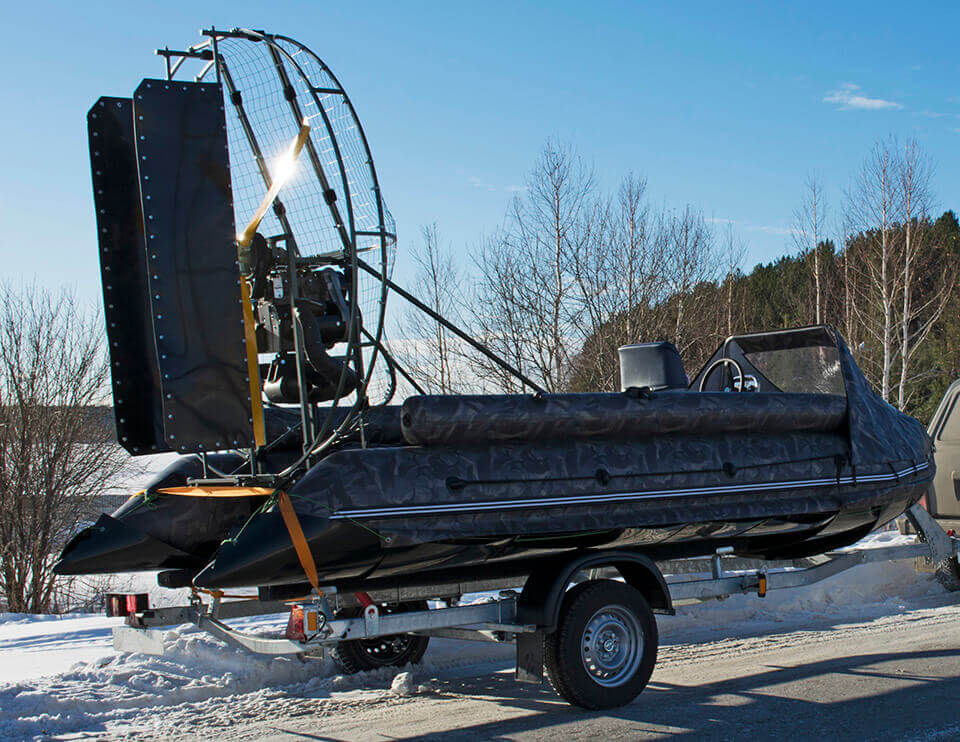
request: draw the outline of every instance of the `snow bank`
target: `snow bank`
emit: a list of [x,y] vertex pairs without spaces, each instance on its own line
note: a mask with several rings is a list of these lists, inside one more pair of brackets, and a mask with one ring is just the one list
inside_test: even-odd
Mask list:
[[[102,648],[98,659],[77,663],[65,672],[53,676],[0,685],[0,740],[35,739],[75,732],[99,733],[121,725],[126,728],[146,723],[145,716],[163,706],[166,715],[188,712],[202,703],[221,698],[227,707],[242,695],[246,706],[264,712],[280,698],[338,699],[356,697],[358,690],[374,697],[383,695],[408,696],[430,688],[417,683],[447,669],[508,660],[511,648],[469,643],[434,641],[425,662],[415,668],[391,668],[350,676],[339,675],[330,659],[261,658],[227,647],[189,625],[165,631],[163,657],[113,653],[111,648]],[[284,628],[287,617],[279,616],[231,622],[247,631],[270,633]],[[8,618],[1,628],[46,625],[51,623]],[[75,621],[98,622],[94,616]]]
[[[678,607],[676,616],[658,616],[658,625],[662,643],[699,640],[708,635],[714,638],[748,632],[756,633],[783,625],[797,626],[824,620],[838,621],[864,619],[902,611],[911,601],[947,594],[932,574],[916,572],[913,559],[906,559],[861,565],[807,587],[769,592],[762,600],[755,595],[736,595],[725,599]],[[880,548],[915,543],[915,536],[901,534],[895,530],[883,530],[870,534],[849,549]]]
[[119,619],[110,619],[103,616],[73,616],[69,617],[14,614],[0,614],[0,682],[17,682],[62,672],[79,661],[93,661],[102,655],[112,653],[111,628],[119,623]]
[[0,687],[0,738],[27,738],[40,734],[93,729],[107,721],[129,717],[129,711],[162,705],[175,705],[216,696],[246,693],[271,685],[280,686],[306,682],[314,677],[318,667],[289,658],[253,659],[239,651],[220,646],[193,628],[182,627],[165,633],[165,657],[153,657],[113,653],[112,648],[95,661],[78,663],[67,672],[52,677]]

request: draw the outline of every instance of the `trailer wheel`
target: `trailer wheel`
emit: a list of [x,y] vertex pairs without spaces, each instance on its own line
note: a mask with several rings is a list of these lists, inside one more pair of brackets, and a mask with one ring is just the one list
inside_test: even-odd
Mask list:
[[[331,659],[345,675],[390,666],[400,666],[419,663],[426,651],[430,637],[411,634],[398,634],[368,639],[362,639],[338,642],[330,651]],[[425,600],[380,608],[382,614],[428,610]],[[356,617],[361,615],[361,608],[342,612],[341,617]]]
[[639,590],[626,584],[608,580],[595,580],[579,584],[566,593],[561,607],[559,622],[555,631],[545,636],[544,661],[548,676],[555,690],[569,703],[588,709],[611,708],[628,704],[644,689],[652,673],[657,656],[658,634],[656,623],[647,600]]
[[936,580],[949,592],[960,591],[960,565],[956,558],[951,557],[941,561],[936,565],[935,572]]

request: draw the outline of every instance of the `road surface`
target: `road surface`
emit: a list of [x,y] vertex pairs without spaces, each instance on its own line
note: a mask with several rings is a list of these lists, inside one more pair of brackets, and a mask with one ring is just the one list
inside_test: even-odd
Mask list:
[[[494,739],[555,742],[559,740],[730,740],[947,740],[960,738],[960,610],[955,597],[943,596],[913,603],[902,612],[835,624],[821,618],[800,629],[795,623],[777,630],[738,635],[662,646],[656,671],[647,690],[630,706],[605,712],[583,712],[561,702],[546,682],[540,687],[514,684],[511,671],[488,668],[485,674],[434,679],[428,689],[407,698],[384,695],[378,700],[323,702],[307,699],[279,699],[268,715],[244,712],[242,701],[225,714],[222,705],[179,722],[178,727],[154,730],[163,739],[215,739],[221,742],[320,740],[463,740]],[[704,626],[704,638],[717,632]]]

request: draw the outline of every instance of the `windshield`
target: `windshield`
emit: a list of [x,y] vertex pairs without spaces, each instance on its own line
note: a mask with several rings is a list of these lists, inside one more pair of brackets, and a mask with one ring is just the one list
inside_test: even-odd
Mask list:
[[745,357],[749,363],[777,388],[785,392],[819,393],[826,394],[844,394],[844,389],[838,352],[835,347],[811,346],[745,353]]
[[[823,325],[790,330],[751,334],[729,338],[714,354],[691,386],[697,390],[707,368],[721,358],[729,358],[743,370],[745,389],[772,392],[827,394],[845,395],[840,355],[833,331]],[[722,367],[722,373],[713,373],[706,377],[703,391],[716,391],[737,386],[736,366],[729,364]]]

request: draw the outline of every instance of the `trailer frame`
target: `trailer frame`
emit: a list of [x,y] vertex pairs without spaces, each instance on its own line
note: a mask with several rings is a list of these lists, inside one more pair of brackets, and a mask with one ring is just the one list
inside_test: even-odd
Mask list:
[[[919,534],[916,543],[886,547],[837,550],[801,560],[784,561],[746,560],[733,556],[729,548],[720,548],[711,556],[655,563],[638,552],[599,550],[564,559],[528,577],[522,592],[514,588],[524,579],[516,577],[386,589],[362,593],[342,593],[333,588],[322,588],[309,599],[292,605],[316,612],[316,629],[302,638],[275,638],[244,632],[225,623],[232,619],[292,611],[291,601],[226,600],[216,597],[205,604],[196,593],[189,606],[141,610],[127,615],[125,626],[114,628],[113,639],[116,650],[163,654],[162,626],[189,623],[231,646],[256,654],[275,656],[314,656],[341,643],[407,634],[474,641],[517,642],[516,680],[539,683],[543,677],[544,641],[562,619],[563,599],[570,585],[597,582],[618,575],[644,595],[653,613],[673,614],[673,605],[694,603],[741,594],[767,595],[770,591],[809,586],[859,565],[905,559],[928,558],[935,564],[960,557],[960,539],[949,536],[921,505],[913,505],[905,514]],[[385,614],[380,607],[426,600],[445,602],[447,607]],[[499,590],[497,597],[481,603],[456,605],[464,594]],[[360,616],[342,617],[345,610],[355,613],[360,606]],[[530,588],[539,578],[539,589]]]

